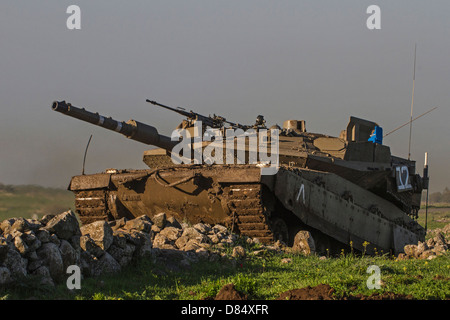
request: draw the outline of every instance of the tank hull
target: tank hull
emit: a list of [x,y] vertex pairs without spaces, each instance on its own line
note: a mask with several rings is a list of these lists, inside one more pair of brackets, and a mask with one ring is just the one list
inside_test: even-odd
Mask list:
[[303,168],[280,167],[277,174],[270,176],[261,175],[261,169],[255,165],[189,165],[185,166],[172,166],[151,170],[114,171],[106,173],[73,177],[69,187],[76,195],[76,209],[83,224],[98,220],[112,220],[124,217],[131,218],[145,214],[151,217],[161,212],[172,215],[181,221],[196,223],[224,224],[232,231],[268,242],[278,239],[291,243],[296,231],[303,229],[311,230],[313,234],[321,234],[339,244],[369,253],[377,251],[399,253],[403,251],[404,245],[424,240],[425,233],[423,228],[392,203],[361,187],[333,173],[317,171]]

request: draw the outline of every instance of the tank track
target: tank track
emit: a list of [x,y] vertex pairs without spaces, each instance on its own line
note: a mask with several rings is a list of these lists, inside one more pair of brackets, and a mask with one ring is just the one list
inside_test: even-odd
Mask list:
[[233,224],[232,231],[252,238],[257,238],[262,243],[270,243],[274,239],[273,234],[269,227],[266,211],[261,200],[261,184],[233,184],[224,188],[224,195],[227,200],[227,204],[230,211]]
[[96,221],[103,220],[107,220],[108,217],[107,212],[107,207],[106,190],[102,189],[95,190],[83,190],[76,192],[75,197],[75,208],[80,220],[82,224],[88,224]]
[[[269,243],[273,242],[274,237],[272,232],[269,227],[266,211],[262,204],[261,195],[261,184],[254,183],[248,184],[231,184],[223,188],[223,194],[230,212],[231,222],[231,228],[233,232],[253,238],[257,238],[262,243]],[[75,193],[75,208],[80,220],[82,224],[87,224],[101,220],[108,220],[108,213],[107,190],[103,189],[95,190],[82,190]]]

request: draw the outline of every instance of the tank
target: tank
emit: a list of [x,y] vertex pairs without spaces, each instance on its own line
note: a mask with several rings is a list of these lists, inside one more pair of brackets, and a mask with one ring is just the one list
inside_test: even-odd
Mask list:
[[[101,173],[75,176],[71,179],[68,189],[74,192],[76,212],[83,224],[99,220],[112,220],[147,215],[151,217],[162,212],[189,223],[224,224],[233,232],[255,238],[264,243],[281,240],[290,246],[298,230],[310,231],[316,244],[316,250],[323,253],[349,247],[371,254],[376,251],[395,254],[402,253],[405,245],[424,241],[426,231],[417,222],[422,189],[427,188],[427,180],[416,173],[415,161],[393,156],[388,146],[382,144],[382,129],[377,123],[351,116],[348,124],[338,137],[307,132],[305,120],[286,120],[281,128],[273,125],[268,133],[263,116],[259,115],[254,125],[244,125],[231,122],[220,116],[204,116],[191,111],[176,109],[148,100],[151,103],[187,116],[177,127],[192,134],[194,142],[188,145],[194,152],[177,153],[187,162],[175,161],[174,154],[181,140],[159,134],[155,127],[133,120],[122,122],[71,105],[63,101],[52,103],[52,109],[61,113],[122,134],[129,138],[157,148],[144,151],[143,158],[149,169],[137,170],[108,169]],[[211,127],[225,134],[227,129],[240,133],[231,138],[237,146],[232,155],[233,162],[225,164],[196,161],[195,144],[200,143],[202,153],[217,140],[213,138],[195,142],[195,133],[204,135]],[[239,144],[238,139],[249,136],[248,132],[255,134],[259,145],[272,146],[276,141],[278,148],[277,168],[273,174],[262,174],[263,162],[240,161],[238,155],[241,150],[248,160],[251,153],[250,142]],[[277,140],[271,136],[270,132],[277,132]]]

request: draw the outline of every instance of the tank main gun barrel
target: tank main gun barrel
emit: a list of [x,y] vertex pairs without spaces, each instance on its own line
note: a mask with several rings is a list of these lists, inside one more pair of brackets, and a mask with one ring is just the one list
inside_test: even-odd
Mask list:
[[152,126],[134,120],[130,120],[126,122],[114,120],[110,117],[108,118],[96,113],[91,112],[84,109],[73,106],[71,104],[64,101],[55,101],[52,105],[53,110],[89,123],[123,134],[128,138],[142,143],[159,147],[171,151],[178,142],[176,141],[171,141],[171,138],[158,133],[157,129]]

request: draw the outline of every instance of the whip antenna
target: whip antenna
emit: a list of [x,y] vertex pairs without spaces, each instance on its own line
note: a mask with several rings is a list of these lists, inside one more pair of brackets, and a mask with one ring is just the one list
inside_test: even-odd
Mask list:
[[92,134],[91,134],[85,150],[83,162],[82,175],[85,175],[85,165],[86,157],[89,146],[90,143],[92,138]]
[[[411,120],[409,121],[407,122],[393,130],[385,134],[383,137],[385,137],[398,130],[411,123]],[[429,113],[438,108],[439,107],[435,107],[425,112],[418,116],[413,119],[412,120],[413,121],[414,121]]]
[[410,124],[409,143],[408,156],[408,160],[410,160],[411,152],[411,141],[412,131],[413,113],[414,94],[415,83],[415,79],[416,63],[416,49],[417,45],[415,44],[414,58],[414,62],[413,81],[412,98],[411,107],[410,120],[409,124]]

